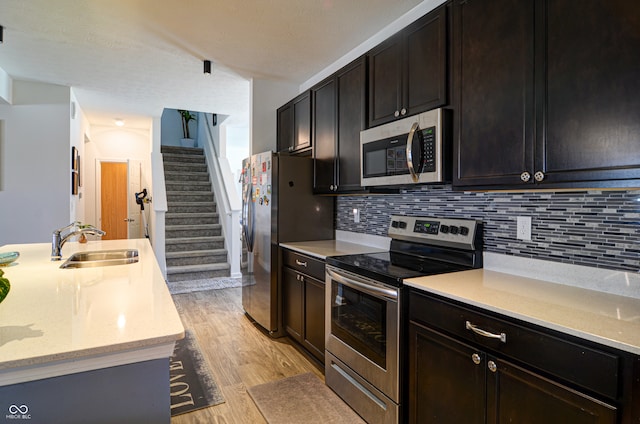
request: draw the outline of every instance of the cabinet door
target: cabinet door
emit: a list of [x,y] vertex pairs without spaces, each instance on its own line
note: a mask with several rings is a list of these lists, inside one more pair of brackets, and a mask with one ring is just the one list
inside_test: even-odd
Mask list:
[[518,185],[523,171],[532,174],[533,163],[534,97],[533,51],[534,45],[534,2],[530,0],[456,0],[453,11],[454,85],[455,106],[457,111],[454,129],[454,186]]
[[546,64],[546,80],[540,80],[538,95],[543,101],[546,92],[546,104],[539,104],[537,109],[546,111],[545,122],[539,122],[536,171],[544,171],[546,182],[640,179],[640,60],[638,56],[640,49],[640,2],[626,0],[594,1],[576,3],[569,0],[544,1],[547,36],[546,41],[546,57],[538,61]]
[[310,277],[304,277],[305,284],[304,301],[305,307],[304,314],[305,318],[304,325],[304,346],[315,356],[319,359],[324,362],[325,342],[325,283]]
[[402,91],[403,87],[402,78],[403,67],[402,63],[403,55],[403,38],[401,34],[397,34],[384,42],[371,51],[368,55],[369,85],[369,114],[368,125],[371,127],[395,120],[399,116],[402,100]]
[[311,147],[311,105],[310,92],[308,91],[296,97],[293,104],[294,126],[294,151],[297,151]]
[[366,59],[362,57],[348,66],[337,74],[338,110],[338,151],[337,182],[338,192],[353,192],[362,190],[360,183],[360,132],[366,127]]
[[617,414],[615,408],[578,392],[553,382],[502,360],[488,357],[486,368],[490,369],[487,378],[487,423],[510,423],[529,424],[550,423],[595,424],[613,424],[617,422]]
[[283,320],[286,331],[292,338],[301,343],[303,340],[303,282],[300,274],[286,267],[283,270],[282,286],[283,292]]
[[405,31],[406,41],[406,68],[404,74],[404,99],[402,105],[406,110],[406,115],[412,115],[439,107],[446,104],[447,70],[447,6],[442,6],[435,10],[408,27]]
[[291,102],[277,109],[277,148],[279,152],[287,152],[292,151],[294,147],[293,122],[293,110]]
[[415,323],[411,322],[409,326],[408,413],[410,423],[446,423],[485,424],[485,385],[486,373],[485,354],[470,346],[462,343]]
[[336,124],[337,116],[336,109],[337,105],[336,92],[336,83],[335,78],[330,78],[312,89],[313,138],[314,164],[314,191],[317,193],[333,193],[336,182],[336,158],[337,154],[336,147]]

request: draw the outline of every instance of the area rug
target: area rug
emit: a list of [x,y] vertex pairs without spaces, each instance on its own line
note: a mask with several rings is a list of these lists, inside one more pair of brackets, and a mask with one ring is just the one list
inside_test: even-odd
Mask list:
[[265,419],[270,424],[297,424],[301,423],[344,424],[366,423],[356,413],[317,377],[310,373],[303,374],[251,387],[248,392]]
[[181,414],[206,407],[224,403],[224,399],[212,376],[193,334],[187,330],[183,339],[176,342],[173,354],[170,359],[170,378],[171,412],[172,416]]
[[249,284],[249,277],[234,278],[228,277],[222,277],[218,278],[213,278],[171,282],[167,282],[167,285],[171,294],[181,294],[201,291],[221,289],[236,287]]

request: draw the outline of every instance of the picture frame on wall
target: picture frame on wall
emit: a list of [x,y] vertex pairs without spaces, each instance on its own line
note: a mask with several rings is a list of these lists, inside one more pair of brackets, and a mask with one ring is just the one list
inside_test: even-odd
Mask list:
[[79,156],[78,151],[75,146],[72,146],[71,153],[71,162],[72,166],[71,166],[73,171],[78,171],[78,158]]
[[81,162],[79,154],[77,157],[77,169],[76,171],[78,175],[78,187],[82,187],[81,168]]
[[71,189],[72,195],[77,195],[78,193],[79,181],[79,177],[78,172],[74,171],[71,172],[72,177],[71,182],[72,184]]

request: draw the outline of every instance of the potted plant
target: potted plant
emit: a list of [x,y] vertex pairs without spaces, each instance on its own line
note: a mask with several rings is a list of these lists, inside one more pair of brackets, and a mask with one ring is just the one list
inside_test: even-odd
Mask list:
[[189,124],[190,120],[196,120],[196,115],[187,110],[178,110],[178,112],[181,116],[182,123],[183,137],[181,140],[181,147],[195,147],[195,140],[190,137]]

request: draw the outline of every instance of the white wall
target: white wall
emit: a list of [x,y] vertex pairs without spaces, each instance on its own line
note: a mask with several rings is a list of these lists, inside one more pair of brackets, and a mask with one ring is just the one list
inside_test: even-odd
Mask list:
[[[184,136],[182,128],[182,117],[176,109],[170,109],[164,108],[161,118],[161,144],[169,146],[180,146],[180,141]],[[195,120],[189,121],[189,127],[190,137],[196,141],[196,146],[201,146],[198,141],[198,132],[197,127],[198,125]]]
[[97,221],[96,176],[96,160],[114,161],[137,160],[142,162],[141,169],[142,173],[141,180],[148,183],[151,177],[145,174],[150,168],[149,164],[151,148],[151,129],[129,129],[125,127],[107,127],[93,125],[89,139],[84,145],[84,155],[86,159],[84,164],[85,176],[84,181],[85,221],[99,227],[101,223]]
[[13,105],[0,105],[0,118],[2,122],[0,137],[0,218],[0,245],[17,243],[50,242],[52,230],[69,224],[71,217],[71,170],[70,117],[70,88],[48,84],[19,81],[13,81]]
[[9,75],[0,67],[0,104],[12,104],[13,100],[12,97],[12,91],[13,81]]
[[260,79],[254,79],[251,81],[250,116],[250,123],[251,154],[261,153],[267,151],[276,151],[277,147],[276,140],[276,124],[277,120],[276,109],[290,100],[298,94],[299,86],[289,82],[275,81]]

